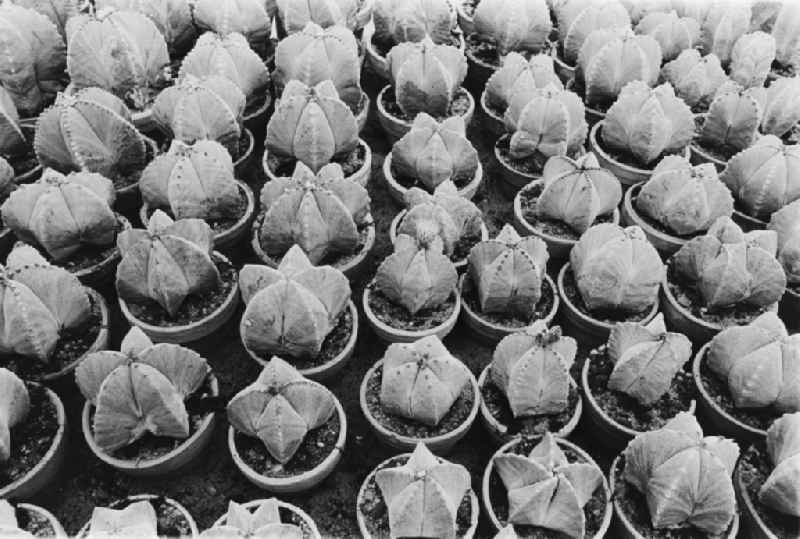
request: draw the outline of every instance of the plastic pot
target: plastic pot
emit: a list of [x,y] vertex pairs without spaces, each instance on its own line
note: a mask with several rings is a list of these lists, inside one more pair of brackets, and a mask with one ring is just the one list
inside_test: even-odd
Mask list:
[[[372,152],[369,146],[363,139],[359,139],[358,143],[364,150],[364,162],[360,169],[346,178],[358,183],[365,188],[370,178],[372,159]],[[275,180],[279,177],[271,171],[268,165],[269,150],[265,147],[262,158],[262,169],[267,177],[267,181]]]
[[565,86],[575,80],[576,66],[566,63],[558,54],[558,47],[552,47],[551,51],[551,55],[553,59],[554,67],[556,74]]
[[480,96],[479,102],[481,114],[481,126],[483,130],[498,138],[506,133],[505,125],[503,117],[496,114],[488,107],[486,100],[486,92],[484,88]]
[[760,516],[755,507],[754,502],[747,491],[747,487],[741,475],[740,465],[737,465],[733,477],[733,483],[740,515],[742,531],[743,537],[750,539],[779,539],[777,535],[771,531]]
[[500,146],[510,139],[510,135],[504,133],[496,142],[494,146],[494,155],[497,162],[500,166],[501,173],[499,179],[501,188],[505,193],[514,195],[525,186],[537,180],[541,179],[541,173],[530,173],[519,171],[510,166],[505,160],[501,158]]
[[[163,499],[166,503],[179,512],[189,525],[191,531],[190,538],[194,539],[200,535],[195,520],[184,506],[172,498],[159,496],[151,494],[140,494],[138,495],[132,495],[120,500],[115,501],[109,507],[113,509],[120,509],[126,507],[131,504],[141,501],[148,501],[152,502],[159,499]],[[89,527],[92,521],[89,521],[84,524],[76,535],[76,537],[81,538],[86,537],[90,532]]]
[[[291,512],[301,519],[310,531],[310,539],[321,539],[321,536],[314,520],[304,511],[295,505],[274,498],[270,500],[264,499],[250,501],[242,504],[243,508],[248,510],[249,512],[254,513],[263,505],[268,502],[273,501],[277,504],[279,508],[285,509]],[[212,527],[226,526],[227,522],[227,513],[224,514],[213,523]]]
[[625,193],[623,200],[621,213],[623,222],[625,226],[630,226],[634,225],[641,228],[650,242],[656,249],[661,254],[662,258],[668,258],[682,247],[688,240],[677,236],[663,232],[652,226],[637,210],[635,204],[635,198],[638,196],[643,184],[637,184],[630,187]]
[[244,126],[251,134],[253,139],[263,136],[268,120],[269,110],[273,102],[269,87],[262,89],[260,95],[265,97],[261,105],[250,113],[243,116],[242,121]]
[[[115,278],[117,266],[122,258],[118,248],[116,246],[111,253],[104,259],[91,266],[72,272],[85,286],[96,287],[101,287]],[[130,229],[132,224],[123,216],[119,214],[115,214],[117,220],[121,227],[121,231]]]
[[[376,99],[378,121],[387,137],[388,141],[393,144],[411,130],[412,122],[397,117],[388,112],[383,104],[383,98],[387,91],[391,89],[393,85],[386,85],[380,92]],[[469,126],[474,114],[475,106],[474,98],[464,87],[460,87],[458,91],[467,97],[470,106],[462,116],[465,126]]]
[[[390,151],[384,159],[382,167],[383,174],[391,198],[405,207],[405,193],[409,190],[399,183],[394,177],[391,168],[392,158],[392,154]],[[458,190],[459,195],[467,199],[471,200],[477,191],[483,179],[483,165],[479,162],[472,180],[466,185]]]

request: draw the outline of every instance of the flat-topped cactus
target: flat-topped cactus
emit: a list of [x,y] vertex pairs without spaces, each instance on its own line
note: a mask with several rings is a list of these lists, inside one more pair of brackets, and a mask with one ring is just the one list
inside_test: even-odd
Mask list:
[[774,37],[776,45],[776,54],[775,59],[780,65],[794,69],[800,66],[800,18],[800,7],[792,2],[783,2],[780,9],[777,14],[772,29],[772,36]]
[[746,89],[736,84],[726,84],[721,86],[712,101],[703,122],[698,138],[701,143],[724,153],[740,151],[750,146],[758,137],[758,127],[763,111],[761,100],[762,90],[756,88]]
[[635,203],[638,210],[658,222],[677,235],[689,235],[707,230],[716,219],[723,216],[730,217],[733,212],[733,198],[727,187],[720,180],[714,165],[709,163],[693,166],[686,158],[679,156],[666,156],[655,168],[651,177],[642,186]]
[[607,1],[597,0],[565,0],[554,4],[553,9],[556,16],[560,43],[562,48],[563,59],[569,64],[573,65],[577,63],[580,50],[588,35],[597,29],[612,28],[629,28],[631,23],[629,14],[623,4],[616,0]]
[[233,396],[227,407],[228,420],[238,432],[261,440],[270,456],[284,466],[296,453],[308,433],[326,424],[336,412],[336,400],[332,393],[322,385],[305,378],[293,367],[279,357],[272,357],[259,375],[256,381]]
[[738,305],[744,305],[756,308],[766,308],[778,301],[783,294],[786,286],[786,277],[782,267],[775,257],[777,240],[775,232],[769,231],[756,231],[746,234],[729,217],[720,217],[711,226],[705,235],[689,240],[673,257],[673,268],[678,276],[695,283],[705,306],[709,309],[722,309]]
[[253,47],[263,46],[269,39],[272,26],[272,18],[274,10],[274,2],[262,0],[231,0],[220,4],[215,0],[198,0],[193,3],[193,17],[196,25],[202,30],[208,30],[224,36],[233,33],[243,34]]
[[739,446],[729,439],[713,436],[704,437],[701,429],[694,415],[682,411],[672,419],[661,429],[637,435],[628,445],[623,454],[625,461],[623,478],[645,497],[653,528],[666,529],[690,526],[708,534],[722,534],[728,529],[736,513],[736,505],[731,476],[739,455]]
[[388,347],[383,357],[382,378],[379,398],[382,409],[389,413],[433,427],[439,424],[458,398],[463,388],[469,383],[470,373],[464,364],[449,353],[437,336],[427,336],[413,343],[394,343]]
[[586,520],[583,509],[595,491],[603,482],[603,472],[594,464],[586,462],[570,462],[551,433],[547,432],[527,456],[510,453],[503,453],[493,457],[493,463],[507,491],[508,499],[508,522],[512,524],[534,526],[555,532],[566,537],[577,539],[585,538]]
[[489,379],[505,395],[514,418],[534,416],[544,414],[558,414],[567,409],[571,382],[570,369],[574,362],[577,350],[577,343],[572,337],[562,336],[559,326],[548,329],[544,323],[538,322],[526,330],[508,335],[499,342],[493,354],[489,370]]
[[265,213],[258,232],[259,244],[269,256],[279,258],[296,244],[303,250],[313,264],[317,264],[331,256],[352,254],[358,249],[361,229],[371,222],[370,199],[366,189],[354,181],[345,178],[340,166],[336,164],[324,165],[316,175],[299,161],[291,178],[278,178],[265,184],[262,190],[260,200]]
[[224,518],[224,524],[214,526],[203,532],[200,537],[204,539],[219,539],[239,537],[279,537],[285,539],[303,539],[304,533],[300,526],[292,523],[281,522],[280,507],[277,499],[271,498],[260,502],[256,510],[252,512],[243,505],[231,500]]
[[537,53],[546,49],[549,35],[552,29],[552,23],[547,3],[543,0],[481,0],[474,11],[474,27],[475,33],[480,40],[493,44],[501,57],[511,52],[516,51],[528,53]]
[[28,144],[24,136],[20,123],[19,115],[11,94],[4,87],[0,86],[0,156],[13,156],[24,154],[28,148]]
[[703,56],[695,49],[685,49],[675,59],[662,66],[661,77],[674,88],[675,94],[691,107],[701,109],[707,108],[720,86],[727,80],[727,76],[722,68],[718,57],[713,54]]
[[559,88],[563,86],[555,71],[552,56],[542,53],[533,55],[528,59],[516,52],[510,52],[503,60],[503,65],[490,76],[486,84],[485,95],[486,104],[502,114],[507,108],[513,95],[519,91],[529,91],[534,88],[543,88],[551,84]]
[[477,289],[478,302],[482,313],[494,313],[517,314],[528,318],[534,313],[536,306],[541,298],[548,256],[546,244],[540,239],[532,236],[523,238],[507,223],[494,239],[480,242],[472,248],[468,257],[468,268],[470,276]]
[[764,134],[769,134],[781,137],[791,134],[800,122],[800,76],[796,75],[792,77],[781,77],[774,81],[764,92],[763,113],[760,125],[760,131]]
[[353,32],[363,28],[371,17],[371,0],[309,0],[298,2],[291,0],[276,0],[277,12],[287,33],[291,34],[303,30],[308,23],[313,23],[323,28],[328,28],[334,26],[342,26]]
[[664,274],[664,266],[657,252],[639,227],[634,226],[623,228],[615,224],[603,223],[591,227],[583,234],[570,253],[570,262],[579,293],[589,311],[608,309],[628,313],[640,312],[652,306],[657,299],[659,286]]
[[456,15],[454,7],[449,0],[375,0],[373,11],[373,19],[375,27],[375,34],[373,39],[394,45],[406,42],[419,42],[427,36],[437,43],[445,43],[450,41],[453,30],[456,26]]
[[53,170],[47,169],[39,181],[31,184],[20,185],[8,198],[0,208],[3,221],[22,241],[42,247],[55,261],[64,261],[84,246],[112,246],[116,236],[117,221],[112,208],[115,198],[115,194],[112,182],[99,174],[87,172],[75,172],[65,176]]
[[102,507],[94,507],[89,525],[89,537],[117,537],[126,535],[132,537],[138,537],[142,539],[154,539],[158,537],[157,529],[158,519],[155,509],[149,501],[144,500],[132,503],[123,509],[114,509]]
[[733,0],[716,0],[710,5],[701,27],[700,47],[704,54],[713,53],[719,58],[723,66],[727,66],[731,59],[731,55],[735,42],[750,29],[751,9],[750,4]]
[[653,12],[646,15],[638,22],[635,29],[637,33],[654,37],[660,46],[662,54],[662,60],[666,62],[674,59],[684,50],[693,48],[700,39],[700,23],[692,17],[681,17],[673,10],[666,12]]
[[763,86],[769,73],[776,54],[775,40],[772,36],[764,32],[759,31],[742,35],[735,43],[732,50],[729,70],[731,79],[745,88],[758,87]]
[[796,412],[791,414],[787,414],[775,421],[767,431],[767,450],[774,468],[767,479],[761,487],[758,494],[759,500],[767,506],[780,512],[795,517],[800,517],[800,482],[798,478],[800,474],[800,413]]
[[115,9],[120,11],[137,12],[147,16],[156,26],[163,36],[168,45],[171,52],[179,52],[197,36],[192,18],[192,13],[189,0],[95,0],[94,5],[97,10]]
[[800,284],[800,201],[794,201],[772,214],[767,228],[774,231],[777,235],[777,257],[784,269],[787,279],[787,284],[793,286]]
[[0,415],[0,462],[4,463],[9,460],[11,452],[11,434],[10,429],[25,420],[30,410],[30,398],[25,383],[12,372],[5,368],[0,367]]
[[286,253],[277,269],[254,265],[245,265],[240,272],[240,285],[243,299],[246,305],[240,328],[242,339],[248,349],[265,358],[276,353],[297,358],[313,357],[319,353],[327,336],[334,329],[350,298],[351,291],[347,278],[339,271],[329,266],[314,267],[299,246],[293,246]]
[[409,459],[403,466],[380,469],[375,474],[375,480],[383,497],[388,512],[390,533],[392,537],[435,537],[443,539],[455,539],[457,530],[456,520],[458,509],[464,496],[470,491],[470,475],[465,467],[437,458],[424,444],[419,443]]
[[200,219],[183,219],[174,221],[160,210],[156,210],[147,224],[147,228],[126,230],[118,235],[117,244],[122,255],[116,274],[116,289],[121,298],[129,302],[150,300],[156,302],[171,316],[175,316],[189,295],[201,295],[217,289],[221,281],[220,273],[212,258],[214,239],[210,226]]

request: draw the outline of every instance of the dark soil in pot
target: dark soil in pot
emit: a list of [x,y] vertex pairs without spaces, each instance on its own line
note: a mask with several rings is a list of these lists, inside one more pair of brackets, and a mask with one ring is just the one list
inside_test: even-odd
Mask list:
[[[233,216],[217,219],[203,219],[210,227],[215,234],[218,234],[226,232],[235,226],[244,217],[248,207],[248,200],[242,189],[239,185],[239,200],[234,210]],[[174,219],[174,215],[169,207],[161,208],[157,208],[148,206],[147,218],[149,219],[156,209],[161,210]]]
[[510,151],[510,136],[507,135],[500,138],[496,143],[497,153],[503,165],[520,174],[529,175],[540,175],[547,160],[548,159],[537,154],[533,156],[521,159],[511,158]]
[[570,302],[582,313],[587,316],[605,323],[612,324],[623,322],[640,322],[646,319],[652,311],[652,305],[638,313],[628,313],[609,310],[604,310],[590,311],[581,297],[571,266],[565,273],[563,282],[564,292]]
[[[247,118],[261,111],[265,104],[268,106],[272,99],[269,87],[265,87],[255,91],[251,98],[247,101],[242,117]],[[241,152],[241,137],[239,148]],[[248,150],[244,147],[244,151]],[[240,152],[239,156],[243,154]]]
[[368,304],[375,316],[382,322],[392,328],[408,331],[424,331],[439,327],[443,324],[452,316],[456,306],[455,294],[451,295],[446,302],[436,308],[424,309],[412,315],[402,306],[394,303],[371,283],[369,289]]
[[755,443],[743,452],[738,464],[738,475],[747,491],[752,506],[766,527],[780,539],[786,539],[800,537],[800,518],[778,512],[759,501],[758,492],[772,471],[773,467],[769,457],[764,443]]
[[464,277],[464,281],[461,293],[462,299],[471,310],[485,320],[493,324],[499,325],[511,329],[525,328],[538,320],[546,318],[551,312],[555,298],[556,292],[549,284],[546,280],[542,280],[541,296],[532,314],[528,318],[523,318],[516,314],[500,313],[482,313],[477,295],[477,290],[474,285],[470,273],[466,273]]
[[[580,238],[580,234],[576,232],[564,222],[538,215],[536,211],[538,200],[543,188],[543,184],[537,183],[528,188],[523,188],[519,193],[523,217],[530,226],[539,230],[543,233],[560,239],[576,241]],[[609,223],[613,221],[613,212],[608,214],[602,215],[597,217],[592,225],[603,223]]]
[[[396,160],[392,159],[390,169],[393,179],[399,184],[407,189],[417,187],[431,193],[433,190],[418,180],[418,178],[412,177],[402,174],[396,165]],[[469,172],[464,172],[457,175],[450,179],[458,189],[462,189],[474,180],[477,169]]]
[[[362,144],[358,144],[354,150],[344,155],[334,156],[331,162],[339,164],[342,168],[345,177],[348,177],[359,171],[364,164],[366,157],[366,150]],[[283,157],[275,155],[273,151],[267,155],[267,165],[271,173],[279,177],[291,177],[294,171],[297,161],[295,157]]]
[[[371,42],[380,56],[385,58],[393,47],[398,44],[393,39],[387,38],[383,38],[376,33],[372,35]],[[439,44],[447,45],[459,48],[461,44],[460,35],[454,32],[453,32],[448,40]]]
[[56,536],[56,532],[50,520],[37,511],[30,511],[18,506],[15,509],[15,514],[19,528],[26,531],[36,537],[49,538]]
[[[435,119],[440,122],[447,118],[455,116],[459,116],[463,117],[469,110],[472,102],[466,90],[462,88],[459,88],[445,116],[434,116]],[[400,108],[396,101],[395,93],[395,89],[392,85],[384,92],[381,95],[382,104],[386,112],[395,118],[407,122],[413,122],[414,118],[407,115]]]
[[776,60],[772,62],[770,75],[777,77],[793,77],[796,72],[794,66],[790,64],[785,65],[781,63]]
[[477,232],[463,236],[457,242],[454,247],[453,252],[450,256],[450,258],[453,262],[457,262],[466,260],[472,248],[477,244],[482,241],[482,234],[479,229]]
[[[467,53],[480,62],[495,69],[499,69],[503,64],[503,57],[497,47],[496,43],[482,40],[477,33],[473,33],[466,36],[465,40]],[[550,55],[550,51],[545,47],[539,53]],[[474,2],[470,7],[472,11],[472,15],[478,2]],[[529,58],[531,54],[519,50],[520,53]]]

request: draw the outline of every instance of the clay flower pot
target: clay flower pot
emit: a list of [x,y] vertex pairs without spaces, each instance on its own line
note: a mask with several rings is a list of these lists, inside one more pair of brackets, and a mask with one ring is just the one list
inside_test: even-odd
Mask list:
[[[185,507],[172,498],[150,494],[140,494],[138,495],[132,495],[114,502],[109,507],[113,509],[122,509],[133,503],[141,501],[148,501],[155,503],[162,501],[176,511],[186,522],[190,530],[189,538],[193,539],[198,537],[199,533],[197,525],[194,519]],[[90,532],[89,527],[92,521],[87,521],[81,528],[75,536],[79,538],[87,537]]]
[[[401,205],[405,205],[405,193],[409,190],[397,181],[393,175],[391,166],[392,162],[392,153],[389,151],[384,159],[382,167],[383,174],[390,196]],[[483,179],[483,165],[479,162],[472,180],[466,185],[458,189],[459,195],[467,199],[471,200],[477,191]]]
[[[167,476],[183,469],[196,460],[210,443],[216,423],[216,412],[208,412],[194,433],[176,448],[164,455],[150,459],[125,459],[114,457],[103,450],[96,442],[93,436],[91,426],[91,413],[94,406],[87,400],[82,408],[82,427],[84,440],[95,456],[109,466],[126,474],[136,477],[158,477]],[[211,373],[209,380],[212,397],[219,397],[219,386],[216,377]]]
[[[361,186],[366,187],[370,177],[372,160],[372,152],[369,146],[363,139],[359,139],[359,144],[364,152],[364,162],[357,172],[345,177],[360,184]],[[265,147],[262,158],[262,169],[267,177],[268,182],[280,177],[273,172],[268,165],[269,150]]]
[[[274,500],[280,509],[285,509],[291,512],[298,517],[309,530],[310,537],[306,539],[321,539],[321,536],[314,520],[304,511],[300,508],[292,504],[276,499]],[[250,501],[242,504],[242,507],[254,514],[263,504],[270,500],[262,499]],[[224,514],[213,523],[211,527],[214,528],[227,525],[227,514]]]
[[712,155],[706,151],[696,143],[692,143],[690,146],[690,161],[693,165],[697,165],[707,163],[711,163],[714,165],[718,172],[722,172],[727,165],[727,161],[724,161]]
[[244,461],[237,448],[235,440],[236,430],[231,426],[228,430],[228,448],[236,466],[249,482],[262,489],[280,494],[292,494],[306,491],[316,486],[331,474],[341,459],[344,450],[347,434],[347,418],[343,408],[338,398],[334,397],[335,404],[340,426],[338,438],[330,454],[320,463],[312,469],[291,477],[270,477],[257,472]]
[[471,87],[480,88],[484,88],[489,78],[500,68],[475,56],[471,48],[466,47],[464,51],[468,62],[468,69],[467,80]]
[[[109,281],[114,279],[116,273],[116,269],[121,259],[121,255],[116,245],[109,254],[103,259],[90,266],[72,272],[85,286],[96,287],[101,287]],[[131,228],[130,222],[122,215],[116,213],[115,215],[120,229],[118,233]]]
[[554,69],[557,75],[564,85],[568,85],[574,84],[575,76],[577,67],[575,65],[571,65],[564,61],[558,53],[558,46],[553,46],[551,49],[551,55],[553,59]]
[[742,461],[741,458],[734,472],[733,479],[733,483],[740,515],[742,532],[742,537],[749,539],[779,539],[777,535],[771,531],[756,509],[754,502],[749,493],[741,471]]
[[488,107],[486,100],[486,92],[485,89],[481,93],[479,101],[481,114],[481,126],[485,131],[494,136],[499,138],[506,133],[504,120],[502,116],[497,114]]
[[643,184],[637,184],[630,187],[625,193],[622,205],[622,219],[625,226],[630,226],[634,225],[641,228],[650,242],[662,256],[662,258],[667,258],[680,249],[689,239],[666,233],[652,226],[649,221],[642,216],[636,208],[635,201],[641,190]]
[[[383,103],[386,92],[392,89],[392,85],[386,85],[380,92],[376,99],[378,121],[390,143],[394,143],[411,130],[412,121],[402,119],[395,116],[388,112]],[[460,87],[458,91],[468,99],[469,105],[467,111],[461,115],[464,121],[465,126],[469,127],[473,117],[475,108],[474,98],[464,87]]]
[[49,525],[52,530],[54,537],[58,539],[66,539],[68,536],[63,527],[56,517],[48,510],[36,505],[25,503],[18,503],[15,508],[17,512],[21,511],[27,514],[29,520],[43,520]]
[[[499,185],[502,191],[513,198],[520,189],[537,180],[541,179],[541,169],[537,172],[528,172],[516,169],[509,164],[502,156],[501,148],[508,146],[511,136],[507,133],[501,136],[496,142],[494,146],[494,154],[496,162],[499,163],[501,172],[499,179]],[[576,155],[569,157],[579,157],[586,153],[582,147]]]
[[446,454],[464,437],[477,417],[481,399],[477,379],[470,373],[469,379],[473,394],[473,403],[469,414],[465,420],[454,429],[447,433],[432,437],[423,437],[409,436],[393,431],[380,422],[370,411],[367,401],[368,384],[377,369],[383,365],[383,360],[379,360],[367,371],[360,386],[359,399],[361,410],[372,430],[384,444],[395,449],[406,452],[412,452],[418,443],[423,443],[433,452],[440,454]]
[[236,177],[243,178],[249,178],[248,173],[252,162],[254,146],[254,137],[252,132],[247,127],[243,127],[241,136],[246,142],[245,150],[234,160],[234,170]]

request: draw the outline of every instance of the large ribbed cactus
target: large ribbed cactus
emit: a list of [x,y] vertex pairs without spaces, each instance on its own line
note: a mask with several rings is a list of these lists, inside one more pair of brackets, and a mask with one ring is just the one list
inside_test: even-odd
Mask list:
[[694,133],[694,117],[688,105],[675,95],[673,88],[667,83],[651,89],[643,81],[634,81],[624,87],[617,100],[608,110],[600,135],[604,144],[612,149],[630,154],[643,166],[649,165],[665,154],[681,153],[690,143]]
[[690,17],[681,17],[674,11],[667,12],[653,12],[644,16],[636,26],[636,33],[650,35],[659,43],[661,49],[663,62],[670,61],[674,59],[684,50],[693,48],[700,39],[700,25],[698,21]]
[[345,178],[339,165],[331,164],[324,166],[316,175],[299,161],[291,178],[278,178],[265,184],[261,193],[261,206],[265,213],[258,232],[260,245],[268,255],[278,259],[295,244],[303,250],[313,264],[318,264],[330,256],[353,254],[358,249],[361,228],[371,223],[370,199],[366,189],[357,183]]
[[733,198],[726,186],[720,180],[714,165],[709,163],[693,166],[682,156],[666,156],[655,168],[652,175],[643,185],[635,202],[636,208],[647,216],[655,220],[677,235],[688,235],[706,231],[718,217],[730,217],[733,211]]
[[241,211],[242,196],[234,176],[234,169],[232,159],[226,149],[218,143],[210,140],[200,140],[190,146],[174,139],[168,152],[155,158],[143,171],[139,183],[143,200],[152,208],[169,208],[175,219],[197,218],[207,220],[239,218]]
[[776,16],[772,30],[772,35],[775,39],[776,47],[776,59],[778,63],[785,67],[790,67],[795,70],[800,64],[800,6],[793,2],[783,2],[780,10]]
[[0,157],[0,204],[2,204],[16,187],[14,180],[14,169],[8,162],[8,161]]
[[0,156],[4,156],[8,157],[20,155],[28,151],[29,147],[21,127],[18,112],[11,95],[4,87],[0,86]]
[[563,222],[578,234],[582,234],[601,216],[610,214],[618,205],[622,197],[622,190],[618,179],[609,171],[600,167],[593,152],[574,160],[565,156],[550,157],[542,172],[543,187],[536,203],[536,214],[542,217]]
[[[5,368],[0,368],[0,414],[0,462],[4,463],[9,460],[11,452],[11,434],[10,429],[23,422],[27,417],[30,410],[30,398],[25,383],[12,372]],[[12,532],[8,528],[2,527],[3,533]],[[24,537],[24,535],[10,534],[19,537]],[[15,514],[11,509],[11,515]]]
[[800,145],[785,145],[774,135],[764,135],[748,148],[740,152],[731,158],[721,176],[722,180],[732,192],[737,201],[749,215],[766,219],[774,212],[800,197]]
[[800,517],[800,468],[800,413],[785,414],[773,423],[767,431],[766,445],[769,456],[774,468],[759,490],[758,499],[768,507],[794,517]]
[[521,54],[512,51],[503,60],[503,65],[490,76],[487,82],[485,90],[485,98],[487,105],[502,114],[507,108],[513,95],[520,91],[529,91],[534,88],[543,88],[551,84],[561,89],[562,84],[555,72],[552,56],[545,54],[535,54],[528,60]]
[[186,219],[174,221],[158,209],[147,222],[147,229],[124,230],[116,240],[122,256],[116,275],[116,288],[120,298],[128,302],[154,301],[171,316],[175,316],[189,294],[203,295],[217,289],[222,281],[219,272],[212,258],[214,239],[212,230],[204,221],[197,219]]
[[472,248],[468,257],[468,265],[470,276],[477,289],[478,302],[482,313],[500,313],[508,315],[517,314],[526,318],[532,316],[541,297],[548,256],[546,243],[533,236],[521,238],[510,225],[505,225],[495,238],[480,242]]
[[245,265],[240,272],[240,285],[243,299],[247,306],[243,315],[240,330],[242,339],[248,349],[264,357],[277,353],[300,358],[313,357],[319,353],[327,336],[334,329],[346,307],[351,293],[348,280],[340,271],[328,266],[314,267],[299,246],[294,246],[286,253],[277,269],[254,265]]
[[99,10],[109,8],[124,11],[131,11],[140,13],[148,17],[156,26],[163,36],[168,45],[171,52],[183,52],[197,34],[193,22],[189,0],[94,0],[95,7]]
[[658,289],[664,275],[664,266],[656,250],[649,242],[641,229],[635,226],[624,228],[614,224],[605,223],[593,226],[584,233],[570,252],[570,262],[579,293],[589,311],[609,309],[625,313],[641,312],[652,306],[657,299]]
[[472,179],[479,165],[478,153],[466,136],[464,120],[458,116],[447,118],[440,123],[426,113],[421,113],[416,116],[408,133],[396,142],[392,149],[392,164],[400,175],[418,180],[427,190],[432,191],[444,182],[467,178]]
[[429,36],[435,43],[446,43],[450,41],[453,30],[456,26],[456,15],[454,7],[449,0],[375,0],[373,12],[373,19],[375,27],[374,40],[394,45],[406,42],[418,42]]
[[3,223],[15,232],[17,237],[23,241],[41,247],[56,261],[64,261],[84,246],[113,246],[116,237],[117,221],[111,208],[116,198],[112,182],[98,174],[86,172],[72,173],[66,176],[52,170],[46,170],[40,180],[34,183],[19,186],[0,207]]
[[729,67],[730,76],[732,80],[746,88],[763,86],[769,73],[776,54],[775,41],[771,35],[759,31],[742,35],[735,43],[731,53],[731,61]]
[[221,3],[216,0],[196,0],[193,4],[193,17],[196,24],[201,30],[208,30],[224,36],[233,33],[243,34],[254,48],[263,47],[269,38],[272,27],[272,17],[274,10],[274,2],[262,0],[228,0]]
[[273,537],[285,539],[302,539],[306,536],[304,530],[297,524],[290,522],[283,522],[281,516],[281,506],[275,497],[260,501],[253,512],[243,504],[239,504],[233,501],[229,501],[228,509],[224,517],[224,523],[216,525],[206,530],[199,536],[203,539],[217,539],[237,537]]
[[732,50],[737,40],[749,30],[751,15],[751,9],[749,3],[741,2],[734,0],[715,0],[710,6],[702,23],[701,30],[700,46],[704,54],[713,53],[718,57],[723,65],[727,66],[731,59]]
[[572,65],[577,63],[580,50],[588,35],[597,29],[614,28],[629,28],[631,23],[628,12],[622,4],[616,0],[566,0],[553,4],[553,10],[556,16],[559,36],[559,42],[562,48],[563,60]]
[[73,170],[86,170],[98,173],[110,178],[126,176],[142,168],[146,161],[146,141],[132,124],[129,110],[119,98],[99,88],[88,88],[73,95],[59,94],[54,105],[43,112],[37,123],[34,147],[38,159],[43,165],[66,173]]
[[629,443],[623,454],[625,461],[623,478],[645,497],[653,529],[668,529],[690,526],[711,535],[723,534],[729,527],[736,513],[736,502],[731,478],[739,453],[739,447],[733,441],[720,437],[705,437],[694,415],[682,411],[661,429],[640,434]]
[[705,306],[710,309],[722,309],[740,305],[761,308],[768,308],[780,299],[786,287],[786,276],[776,257],[776,240],[774,232],[757,231],[746,234],[728,217],[720,217],[709,229],[706,235],[695,238],[686,243],[673,257],[673,267],[677,275],[696,285]]
[[706,109],[720,87],[727,79],[725,72],[722,68],[719,60],[713,53],[702,57],[697,49],[685,49],[673,60],[664,65],[661,71],[662,78],[673,86],[676,95],[692,108],[702,110]]
[[361,29],[369,20],[371,16],[371,0],[305,0],[299,2],[295,0],[276,0],[277,10],[284,28],[290,34],[303,30],[308,23],[313,23],[323,28],[328,28],[332,26],[343,26],[352,32]]
[[757,88],[745,89],[737,84],[725,84],[719,90],[710,105],[699,134],[698,139],[702,144],[714,149],[723,154],[731,154],[748,147],[759,137],[757,132],[763,109],[760,99],[762,90]]
[[777,78],[764,92],[763,113],[760,125],[760,129],[763,134],[769,134],[781,137],[790,135],[800,122],[800,75],[788,78]]
[[356,120],[350,108],[340,99],[332,81],[326,80],[311,88],[298,81],[289,81],[273,114],[268,123],[265,142],[268,151],[280,157],[297,159],[316,173],[337,156],[345,156],[354,150],[358,144],[358,129]]
[[543,0],[481,0],[474,12],[474,27],[476,36],[483,41],[495,45],[500,58],[513,51],[529,53],[537,53],[543,51],[546,47],[549,35],[552,29],[552,24],[547,3]]
[[787,205],[772,214],[767,228],[777,233],[777,242],[778,246],[777,255],[779,261],[783,267],[786,274],[788,284],[795,287],[800,283],[800,199]]
[[289,80],[297,80],[308,86],[312,87],[325,80],[332,81],[341,100],[348,104],[352,111],[356,111],[361,99],[360,76],[360,63],[358,55],[358,45],[351,31],[342,26],[334,26],[324,29],[311,22],[300,31],[290,35],[279,42],[275,54],[275,70],[272,74],[276,93],[280,95]]
[[55,25],[45,16],[31,9],[3,1],[0,8],[0,83],[10,93],[19,112],[25,116],[37,115],[55,96],[63,87],[64,72],[66,65],[66,48],[64,42]]
[[570,388],[574,383],[571,378],[570,371],[576,357],[577,343],[572,337],[562,336],[559,326],[548,329],[543,322],[538,322],[526,330],[508,335],[499,342],[494,352],[488,375],[492,383],[505,395],[514,418],[535,416],[545,414],[559,414],[567,409]]

